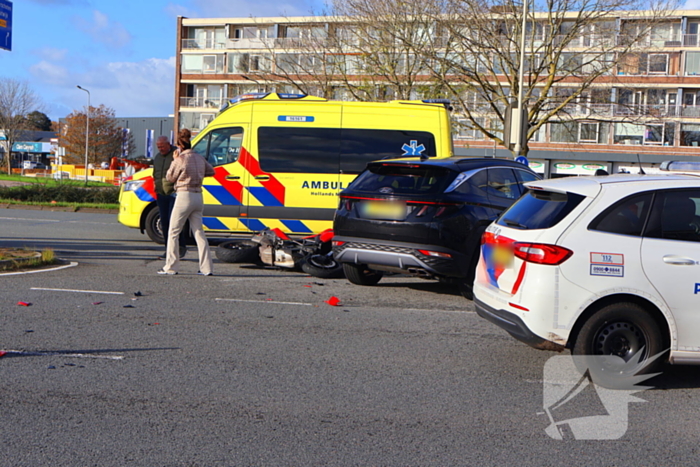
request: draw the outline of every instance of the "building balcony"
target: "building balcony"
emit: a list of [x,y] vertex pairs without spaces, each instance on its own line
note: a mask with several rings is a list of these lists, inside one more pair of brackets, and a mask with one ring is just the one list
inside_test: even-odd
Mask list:
[[224,49],[228,48],[226,43],[222,42],[216,42],[212,40],[186,39],[182,39],[182,50],[217,49]]
[[226,98],[216,97],[210,97],[206,98],[202,97],[180,97],[180,108],[196,108],[217,109],[221,108],[226,100]]

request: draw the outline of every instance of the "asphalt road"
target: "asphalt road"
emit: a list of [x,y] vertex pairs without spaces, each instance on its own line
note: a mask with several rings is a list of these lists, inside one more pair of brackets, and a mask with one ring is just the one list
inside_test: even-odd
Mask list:
[[[551,421],[543,407],[549,381],[543,377],[546,363],[557,354],[530,349],[474,314],[472,304],[445,285],[398,276],[386,278],[376,287],[358,287],[341,280],[321,280],[298,273],[251,266],[215,263],[215,277],[199,277],[193,247],[179,275],[165,277],[154,274],[163,264],[154,258],[162,250],[138,232],[119,225],[113,215],[14,210],[0,211],[0,246],[52,247],[60,257],[80,263],[75,267],[37,274],[0,276],[0,349],[11,351],[0,359],[0,466],[122,466],[320,466],[605,465],[697,465],[700,457],[700,367],[669,367],[651,382],[658,388],[636,394],[647,403],[627,403],[625,417],[615,416],[615,423],[625,423],[620,440],[553,440],[544,432]],[[610,406],[583,399],[575,417],[611,414]],[[342,305],[334,308],[324,302],[335,295]]]

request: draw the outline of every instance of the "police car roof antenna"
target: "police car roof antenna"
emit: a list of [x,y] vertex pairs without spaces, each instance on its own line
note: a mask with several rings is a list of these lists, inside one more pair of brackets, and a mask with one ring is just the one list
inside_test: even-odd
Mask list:
[[644,175],[646,175],[645,171],[643,170],[641,160],[639,154],[640,153],[637,153],[637,157],[639,165],[639,174]]

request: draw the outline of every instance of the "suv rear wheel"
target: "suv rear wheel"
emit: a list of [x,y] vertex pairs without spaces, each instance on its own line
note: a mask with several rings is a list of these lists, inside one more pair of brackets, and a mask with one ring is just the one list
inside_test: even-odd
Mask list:
[[[622,302],[606,305],[590,317],[583,325],[577,336],[572,352],[574,356],[593,356],[588,367],[594,380],[598,376],[601,385],[623,387],[629,384],[634,385],[633,379],[635,375],[654,372],[663,362],[661,355],[665,350],[664,339],[657,322],[648,311],[636,303]],[[607,361],[601,356],[612,356],[621,358]]]
[[383,275],[383,272],[370,269],[364,265],[359,265],[348,263],[343,263],[343,270],[348,280],[352,283],[357,285],[370,286],[376,285],[381,279]]

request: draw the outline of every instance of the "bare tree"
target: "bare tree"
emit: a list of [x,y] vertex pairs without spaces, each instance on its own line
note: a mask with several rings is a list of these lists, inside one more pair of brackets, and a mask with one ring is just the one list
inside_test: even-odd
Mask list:
[[431,40],[432,29],[430,24],[426,25],[423,5],[419,2],[407,3],[404,8],[413,8],[415,15],[395,14],[393,0],[363,0],[352,3],[335,2],[331,11],[324,16],[325,23],[297,25],[292,24],[281,28],[278,38],[267,41],[267,64],[265,70],[255,77],[261,80],[269,80],[286,85],[306,94],[314,94],[329,98],[343,98],[364,101],[372,100],[409,99],[418,96],[430,96],[436,92],[424,56],[414,54],[414,47],[419,43]]
[[0,78],[0,131],[4,132],[5,140],[5,147],[4,156],[6,160],[8,174],[12,174],[11,163],[11,151],[14,144],[21,137],[23,132],[29,129],[29,124],[26,116],[40,107],[40,101],[37,95],[30,88],[26,82],[16,80],[9,78]]
[[[326,16],[327,24],[322,40],[289,42],[280,49],[280,42],[269,47],[270,65],[268,76],[308,93],[310,87],[317,87],[325,97],[333,96],[333,89],[344,88],[347,98],[364,99],[447,97],[455,103],[457,124],[468,130],[479,132],[499,144],[504,144],[504,128],[509,123],[507,109],[515,103],[518,95],[524,5],[500,0],[335,0]],[[611,90],[617,73],[640,62],[640,51],[653,48],[656,29],[664,26],[675,5],[674,1],[616,0],[545,0],[533,3],[525,23],[523,100],[526,105],[528,125],[526,141],[530,140],[549,122],[608,121],[620,117],[629,122],[637,118],[633,111],[626,115],[612,115]],[[581,102],[587,106],[581,113]],[[529,151],[525,143],[523,153]]]

